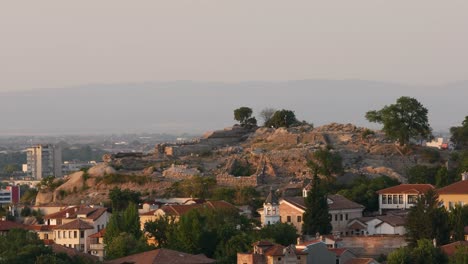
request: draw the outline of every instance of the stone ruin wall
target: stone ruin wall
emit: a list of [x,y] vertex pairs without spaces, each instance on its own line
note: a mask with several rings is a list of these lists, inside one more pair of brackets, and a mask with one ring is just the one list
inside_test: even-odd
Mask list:
[[228,174],[220,174],[216,176],[216,180],[218,185],[232,187],[257,187],[259,183],[258,181],[258,177],[257,175],[247,176],[242,176],[238,177]]

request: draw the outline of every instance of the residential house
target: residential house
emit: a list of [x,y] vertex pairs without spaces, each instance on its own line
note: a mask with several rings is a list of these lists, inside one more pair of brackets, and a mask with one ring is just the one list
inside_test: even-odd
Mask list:
[[31,225],[30,224],[29,229],[37,233],[39,238],[39,239],[43,240],[47,243],[54,240],[54,233],[53,229],[57,226],[53,225]]
[[206,264],[215,263],[216,260],[209,258],[202,254],[194,255],[190,254],[167,249],[157,249],[149,251],[128,256],[104,262],[104,263],[109,264],[126,264],[130,263],[135,264],[151,264],[162,263],[193,264]]
[[443,204],[447,210],[451,209],[457,204],[462,206],[468,204],[468,172],[464,172],[462,175],[462,180],[449,185],[439,189],[436,191],[439,195],[439,200],[443,202]]
[[237,264],[265,264],[269,263],[282,264],[307,264],[307,254],[301,250],[296,249],[294,245],[291,245],[287,247],[267,241],[258,241],[253,244],[253,251],[248,253],[237,253]]
[[387,215],[383,215],[371,217],[364,217],[358,218],[351,220],[348,224],[348,234],[351,235],[402,235],[406,234],[405,224],[406,220],[406,215],[389,214]]
[[102,229],[98,232],[90,235],[89,237],[88,235],[89,254],[90,254],[99,258],[99,260],[103,260],[105,256],[105,250],[104,238],[105,232],[106,228]]
[[[347,249],[342,247],[340,240],[342,239],[329,235],[325,236],[320,236],[316,239],[300,243],[296,247],[297,249],[301,249],[308,254],[308,263],[324,263],[343,264],[348,260],[356,257],[352,252]],[[328,252],[324,250],[327,248]]]
[[395,210],[408,209],[412,207],[416,202],[418,197],[424,194],[429,190],[434,188],[434,186],[430,184],[402,184],[395,186],[391,187],[377,191],[379,195],[379,212],[381,215],[383,211],[388,210]]
[[55,213],[49,214],[43,217],[46,225],[52,225],[59,226],[73,221],[79,218],[87,222],[93,226],[94,233],[99,231],[104,228],[107,224],[110,218],[110,214],[107,210],[107,208],[100,207],[78,206],[71,206],[66,208]]
[[[327,200],[331,219],[332,231],[335,233],[345,234],[347,230],[347,223],[352,219],[362,217],[362,213],[365,207],[350,200],[340,195],[328,195]],[[279,220],[284,223],[289,223],[296,227],[299,233],[301,233],[303,221],[303,215],[306,209],[304,197],[284,197],[279,200]],[[256,210],[261,216],[261,221],[262,225],[267,225],[269,217],[265,215],[268,213],[268,208],[274,209],[267,197],[262,209]],[[302,195],[308,195],[305,190]]]
[[56,226],[54,229],[54,239],[55,243],[70,248],[74,248],[81,252],[88,252],[89,247],[89,243],[87,239],[90,235],[94,233],[94,226],[78,217],[77,219],[62,225]]

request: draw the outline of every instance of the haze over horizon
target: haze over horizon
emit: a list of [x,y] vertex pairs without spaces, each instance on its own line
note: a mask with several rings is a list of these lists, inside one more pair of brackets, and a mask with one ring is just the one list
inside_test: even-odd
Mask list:
[[436,131],[459,125],[468,111],[464,98],[468,98],[468,31],[468,1],[445,2],[436,0],[393,1],[358,0],[345,2],[329,2],[302,0],[292,2],[263,0],[255,1],[223,1],[213,0],[191,1],[141,1],[137,3],[112,0],[68,2],[57,0],[45,0],[34,2],[5,2],[0,10],[0,112],[0,134],[21,134],[139,132],[201,132],[232,125],[232,110],[240,106],[251,106],[257,113],[264,107],[293,109],[300,118],[319,125],[331,122],[349,122],[369,127],[363,116],[366,110],[378,109],[404,95],[414,96],[428,108],[430,121]]

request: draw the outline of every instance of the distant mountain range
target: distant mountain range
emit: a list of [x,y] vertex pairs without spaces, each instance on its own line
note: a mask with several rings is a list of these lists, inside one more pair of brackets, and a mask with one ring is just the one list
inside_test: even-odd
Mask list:
[[266,107],[294,110],[298,118],[319,125],[333,122],[348,123],[375,128],[380,126],[366,122],[364,115],[366,111],[380,108],[387,104],[394,103],[397,98],[404,95],[414,97],[429,109],[430,122],[435,131],[447,131],[451,126],[459,125],[468,113],[468,81],[434,86],[413,86],[394,83],[356,80],[298,80],[279,82],[264,82],[260,81],[233,83],[201,82],[184,81],[116,84],[96,84],[62,88],[0,93],[0,134],[5,135],[126,133],[152,132],[183,133],[200,133],[208,130],[219,129],[233,124],[233,110],[240,106],[250,106],[256,114]]

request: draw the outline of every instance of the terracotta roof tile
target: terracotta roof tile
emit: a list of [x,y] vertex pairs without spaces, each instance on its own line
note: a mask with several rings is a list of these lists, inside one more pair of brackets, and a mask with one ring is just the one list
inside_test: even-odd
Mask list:
[[376,226],[379,226],[383,224],[384,222],[387,223],[392,226],[396,227],[397,226],[404,226],[406,222],[404,217],[397,216],[391,215],[385,215],[381,216],[377,216],[376,218],[382,221],[384,221]]
[[446,255],[451,256],[454,254],[457,248],[457,247],[462,246],[468,246],[468,241],[456,241],[458,242],[449,243],[451,244],[444,245],[440,247],[441,249]]
[[[328,195],[327,198],[333,202],[328,204],[329,208],[329,210],[333,210],[354,209],[364,209],[364,206],[354,202],[340,195]],[[306,209],[304,197],[286,197],[282,199],[290,203],[303,210],[305,210]]]
[[17,223],[12,221],[4,220],[6,221],[0,221],[0,231],[10,231],[12,229],[28,229],[28,227],[22,224]]
[[328,250],[335,253],[338,257],[342,255],[346,250],[347,252],[347,249],[345,248],[328,248]]
[[101,230],[100,231],[89,236],[87,237],[92,238],[100,238],[104,237],[106,230],[105,228]]
[[378,194],[391,194],[402,193],[419,194],[423,194],[427,192],[428,190],[436,188],[433,185],[429,184],[401,184],[399,185],[387,188],[377,191]]
[[468,194],[468,180],[464,180],[466,181],[459,181],[452,184],[439,189],[437,191],[439,195],[442,194]]
[[362,264],[379,263],[377,262],[372,258],[354,258],[349,260],[344,264]]
[[284,252],[283,251],[285,247],[281,245],[275,244],[274,245],[268,248],[264,253],[264,255],[269,256],[283,256],[284,254]]
[[110,264],[122,264],[126,263],[141,264],[155,264],[159,263],[172,264],[202,264],[215,263],[215,260],[208,258],[202,254],[198,255],[194,255],[190,254],[167,249],[158,249],[149,251],[132,255],[126,257],[120,258],[105,262],[105,263]]
[[143,213],[141,213],[140,216],[153,216],[154,214],[157,210],[153,210]]
[[88,229],[94,229],[94,227],[90,224],[89,223],[84,221],[79,218],[75,220],[65,224],[55,227],[54,229],[64,230],[73,229],[77,229],[81,230]]
[[103,214],[107,211],[107,208],[97,208],[85,207],[73,206],[68,208],[67,208],[55,213],[54,213],[44,216],[44,219],[60,219],[67,218],[67,212],[68,214],[68,218],[73,219],[77,217],[79,215],[84,215],[89,219],[95,220],[97,219]]

